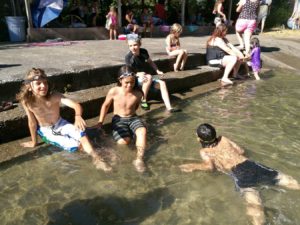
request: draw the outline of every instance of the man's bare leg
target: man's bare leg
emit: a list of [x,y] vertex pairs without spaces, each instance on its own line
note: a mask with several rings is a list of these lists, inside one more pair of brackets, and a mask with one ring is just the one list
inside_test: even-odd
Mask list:
[[91,156],[92,156],[93,160],[93,164],[95,165],[97,169],[101,169],[105,171],[110,171],[112,170],[111,166],[110,166],[96,153],[87,136],[85,136],[80,139],[80,142],[84,151],[85,152]]
[[254,225],[263,225],[265,222],[265,217],[262,202],[258,191],[252,188],[243,188],[241,190],[243,194],[243,198],[245,199],[246,203],[247,211],[247,215],[251,217],[252,223]]
[[165,82],[161,80],[157,80],[158,84],[159,83],[162,99],[167,109],[167,110],[171,110],[172,108],[170,101],[169,95],[166,84]]
[[146,168],[145,165],[144,160],[143,160],[146,147],[146,135],[147,131],[145,127],[141,127],[137,129],[135,133],[136,135],[136,140],[137,156],[135,160],[134,159],[133,164],[138,172],[144,172]]
[[300,190],[300,186],[298,182],[292,177],[288,175],[281,173],[279,173],[277,177],[278,181],[277,185],[281,186],[291,189],[296,190]]

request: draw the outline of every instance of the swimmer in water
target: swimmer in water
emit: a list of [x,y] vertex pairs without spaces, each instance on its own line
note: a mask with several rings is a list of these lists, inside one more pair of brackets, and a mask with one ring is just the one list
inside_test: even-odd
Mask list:
[[200,151],[200,155],[202,159],[201,163],[184,164],[179,166],[183,172],[191,172],[196,170],[211,171],[215,169],[221,172],[231,175],[235,183],[237,188],[241,193],[246,202],[247,209],[247,213],[251,218],[254,225],[261,225],[265,223],[265,217],[262,203],[259,192],[256,188],[261,184],[268,185],[277,185],[296,190],[300,190],[300,184],[293,178],[280,172],[263,165],[250,160],[244,156],[244,150],[235,143],[224,136],[217,137],[215,128],[209,124],[201,124],[197,129],[197,133],[198,139],[203,148]]

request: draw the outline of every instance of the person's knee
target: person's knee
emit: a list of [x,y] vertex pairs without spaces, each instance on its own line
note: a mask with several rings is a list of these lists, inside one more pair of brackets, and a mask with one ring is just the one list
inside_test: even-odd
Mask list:
[[237,56],[236,56],[228,55],[230,56],[225,56],[222,61],[224,66],[233,65],[235,65],[236,64],[238,59]]
[[232,62],[232,64],[236,65],[234,64],[236,64],[238,60],[237,56],[231,56],[231,58],[230,62]]
[[166,87],[166,82],[162,80],[158,80],[157,83],[159,83],[160,89],[165,89]]

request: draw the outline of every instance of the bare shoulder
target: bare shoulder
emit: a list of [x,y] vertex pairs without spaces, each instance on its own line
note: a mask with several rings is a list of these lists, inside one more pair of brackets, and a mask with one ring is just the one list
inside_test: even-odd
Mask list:
[[120,87],[116,86],[117,87],[113,87],[108,91],[108,95],[113,96],[114,96],[119,93],[119,91]]

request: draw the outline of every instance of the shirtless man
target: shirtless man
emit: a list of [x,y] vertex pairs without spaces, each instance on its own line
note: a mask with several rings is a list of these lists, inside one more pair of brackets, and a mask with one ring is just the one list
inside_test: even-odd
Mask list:
[[234,179],[236,186],[241,192],[247,204],[247,214],[251,217],[253,225],[262,225],[265,221],[263,207],[259,193],[255,188],[258,184],[277,185],[286,187],[290,189],[300,190],[300,186],[294,178],[255,162],[248,159],[243,155],[245,151],[235,143],[223,136],[217,137],[214,127],[208,124],[201,124],[197,129],[198,139],[203,147],[200,151],[200,155],[203,161],[202,163],[183,164],[179,166],[182,171],[187,172],[191,172],[196,170],[211,171],[215,169],[219,171],[231,175]]
[[143,92],[138,88],[137,83],[137,79],[133,70],[130,66],[123,66],[119,71],[119,75],[118,86],[110,89],[102,106],[100,112],[99,123],[98,121],[97,127],[100,128],[111,105],[113,102],[113,108],[112,131],[114,140],[119,144],[129,144],[133,135],[137,136],[136,137],[137,158],[132,162],[136,168],[138,172],[145,172],[145,164],[143,160],[145,150],[146,146],[146,135],[147,131],[145,126],[141,120],[136,114],[136,111],[143,96]]
[[[92,156],[95,165],[97,169],[101,169],[105,171],[111,170],[110,166],[104,162],[102,158],[95,152],[89,140],[84,131],[86,124],[82,117],[82,107],[76,102],[59,93],[50,91],[47,77],[44,71],[38,68],[34,68],[29,71],[19,93],[17,94],[17,98],[23,106],[28,117],[28,124],[31,137],[31,141],[25,142],[21,144],[24,147],[35,147],[37,144],[37,134],[39,134],[44,141],[68,151],[73,152],[82,147],[85,152]],[[60,103],[74,109],[75,113],[75,123],[74,125],[65,120],[60,117]]]

